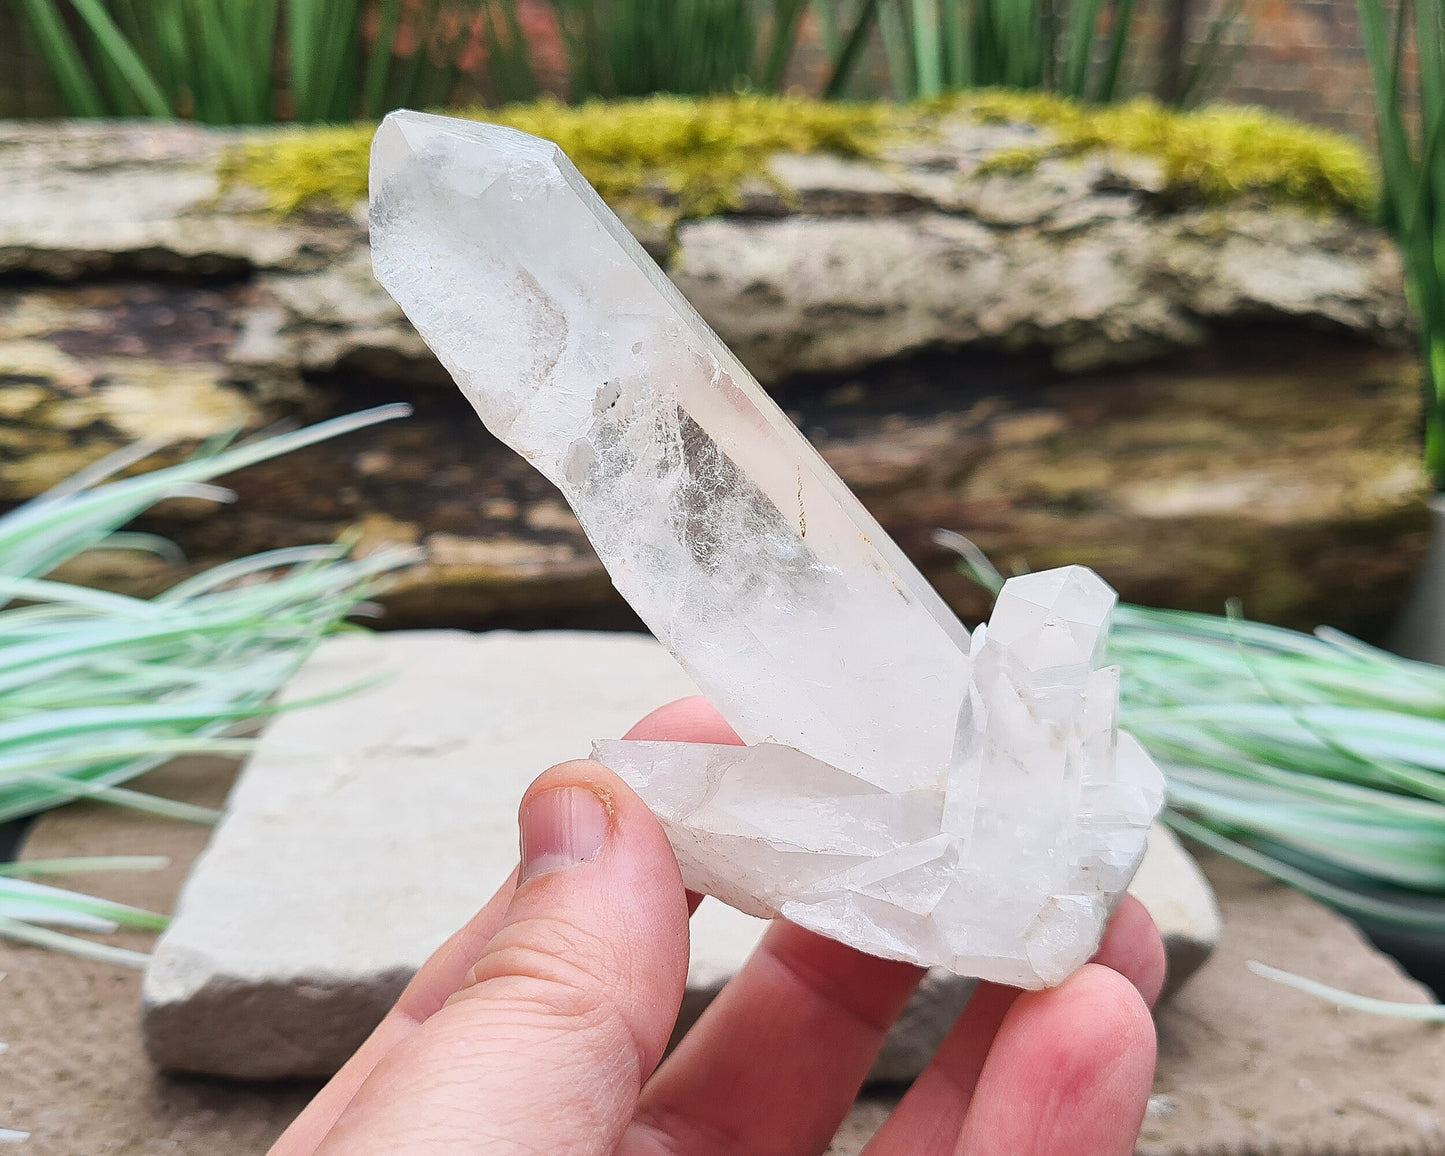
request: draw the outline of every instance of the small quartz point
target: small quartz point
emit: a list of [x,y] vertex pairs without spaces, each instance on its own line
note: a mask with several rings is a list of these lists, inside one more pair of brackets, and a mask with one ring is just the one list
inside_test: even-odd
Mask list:
[[412,112],[388,115],[372,144],[370,229],[375,271],[490,429],[561,489],[620,591],[749,746],[599,741],[594,754],[634,787],[665,825],[688,885],[756,915],[778,915],[871,953],[1030,988],[1059,983],[1091,956],[1144,851],[1147,829],[1162,801],[1162,776],[1137,743],[1117,731],[1118,669],[1097,669],[1115,594],[1092,572],[1075,566],[1009,580],[987,627],[970,633],[553,144],[505,127]]

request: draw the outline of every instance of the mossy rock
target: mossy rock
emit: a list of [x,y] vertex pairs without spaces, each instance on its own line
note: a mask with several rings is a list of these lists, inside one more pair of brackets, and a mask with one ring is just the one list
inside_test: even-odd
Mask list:
[[995,167],[1026,172],[1046,156],[1081,154],[1111,148],[1160,161],[1167,189],[1176,195],[1221,204],[1243,195],[1255,195],[1282,202],[1362,214],[1370,212],[1378,196],[1378,174],[1371,160],[1353,138],[1303,124],[1256,108],[1220,105],[1189,112],[1175,112],[1145,97],[1114,106],[1086,106],[1047,94],[989,91],[958,99],[955,106],[982,121],[1026,123],[1050,130],[1054,141],[1034,148],[1003,151],[990,163]]
[[[515,128],[557,142],[607,201],[647,220],[664,215],[685,218],[711,217],[737,207],[743,180],[763,173],[769,157],[782,152],[871,156],[911,118],[896,106],[824,103],[796,98],[739,97],[699,99],[655,98],[568,107],[552,101],[458,114]],[[300,131],[246,146],[227,160],[227,177],[264,189],[273,208],[285,214],[316,203],[348,207],[366,196],[369,150],[374,124]]]
[[[1251,108],[1215,107],[1193,112],[1173,112],[1146,98],[1110,107],[1089,107],[1046,94],[986,90],[919,105],[826,103],[793,97],[654,98],[568,107],[551,101],[462,114],[555,140],[611,204],[645,220],[697,219],[726,213],[741,206],[743,185],[749,178],[768,180],[768,159],[779,153],[826,153],[853,158],[880,158],[888,147],[935,137],[951,118],[1026,124],[1041,130],[1039,143],[999,149],[982,170],[1027,171],[1047,157],[1115,150],[1152,158],[1162,166],[1166,194],[1175,199],[1221,203],[1245,195],[1353,214],[1368,213],[1377,196],[1377,174],[1365,151],[1352,139]],[[326,204],[346,208],[365,197],[371,125],[303,130],[244,146],[225,160],[226,178],[260,188],[280,213]]]

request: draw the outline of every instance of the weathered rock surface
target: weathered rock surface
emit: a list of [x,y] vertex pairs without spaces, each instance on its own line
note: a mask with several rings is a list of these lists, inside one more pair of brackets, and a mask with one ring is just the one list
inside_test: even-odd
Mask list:
[[[936,526],[965,531],[1007,569],[1079,562],[1096,568],[1128,599],[1216,611],[1233,595],[1256,617],[1308,627],[1322,620],[1368,634],[1390,615],[1422,554],[1427,530],[1412,353],[1381,350],[1407,337],[1396,255],[1382,234],[1361,223],[1245,204],[1210,210],[1167,203],[1155,163],[1121,155],[1048,160],[1027,177],[980,169],[991,155],[1032,139],[1028,129],[958,124],[931,143],[900,148],[877,164],[820,156],[777,157],[773,181],[750,185],[738,215],[682,224],[665,244],[676,281],[775,392],[843,477],[966,618],[981,617],[987,603],[930,541]],[[247,137],[178,125],[45,125],[0,123],[0,502],[23,500],[142,431],[190,437],[405,398],[418,406],[417,418],[251,471],[235,480],[242,502],[220,513],[174,503],[150,524],[175,535],[197,565],[360,527],[367,542],[396,538],[424,544],[430,558],[388,597],[389,625],[621,624],[631,620],[561,502],[474,424],[427,350],[371,278],[360,218],[321,210],[278,221],[247,188],[223,189],[215,173],[224,152]],[[177,577],[152,559],[106,554],[71,574],[134,592],[152,591]],[[1206,343],[1166,364],[1065,375],[1056,369],[1123,362]]]
[[1281,209],[1196,209],[1160,216],[1141,216],[1142,197],[1080,190],[1077,201],[1037,209],[1032,218],[1003,225],[967,215],[928,211],[890,217],[793,217],[778,221],[707,220],[681,226],[673,279],[762,381],[778,381],[799,373],[849,373],[887,358],[935,348],[984,344],[1013,349],[1044,346],[1061,368],[1076,370],[1137,360],[1208,341],[1216,323],[1283,319],[1389,339],[1403,330],[1405,319],[1394,285],[1399,274],[1394,252],[1350,223]]
[[123,271],[203,276],[237,276],[257,269],[318,267],[363,238],[361,231],[329,216],[281,221],[264,211],[260,198],[244,189],[223,190],[217,170],[224,152],[256,133],[201,129],[196,126],[145,121],[63,122],[0,122],[0,274],[26,273],[64,280]]
[[[1006,569],[1081,563],[1094,567],[1129,600],[1216,611],[1233,595],[1256,617],[1307,627],[1327,619],[1341,628],[1370,632],[1390,615],[1423,552],[1428,522],[1416,441],[1417,387],[1412,357],[1328,342],[1304,352],[1297,338],[1277,331],[1239,340],[1228,357],[1208,350],[1183,363],[1061,378],[1034,363],[980,354],[883,366],[853,378],[791,384],[777,394],[831,464],[966,619],[983,617],[988,601],[930,540],[937,526],[966,531]],[[394,540],[422,544],[430,557],[387,598],[389,626],[593,625],[632,621],[559,495],[484,431],[453,391],[371,383],[346,375],[309,380],[298,413],[309,418],[403,397],[417,405],[417,416],[247,471],[232,480],[241,501],[225,508],[170,504],[146,524],[176,538],[198,566],[258,549],[321,540],[359,526],[367,543]],[[0,290],[0,502],[26,498],[150,428],[194,437],[263,423],[298,406],[263,398],[230,380],[221,359],[234,345],[254,287],[118,283]],[[104,554],[71,575],[134,592],[154,591],[177,577],[150,557]]]
[[[163,1067],[250,1078],[326,1075],[345,1061],[431,951],[476,910],[478,892],[504,881],[516,861],[515,811],[526,786],[547,765],[586,753],[593,738],[619,734],[656,705],[693,692],[687,679],[655,640],[625,634],[396,632],[380,637],[330,639],[287,690],[286,699],[306,698],[378,674],[385,680],[352,698],[280,716],[266,734],[275,745],[252,760],[232,793],[225,817],[184,891],[176,919],[160,941],[145,980],[144,1030],[150,1054]],[[1172,836],[1156,828],[1138,886],[1172,948],[1171,966],[1181,982],[1206,959],[1219,932],[1208,885]],[[679,1032],[684,1031],[751,953],[767,924],[708,900],[692,921],[692,955]],[[873,1074],[877,1080],[909,1080],[921,1070],[972,991],[973,982],[934,969],[891,1034]]]
[[[1056,366],[1073,371],[1140,360],[1206,343],[1223,326],[1270,321],[1349,333],[1372,342],[1398,346],[1409,329],[1398,254],[1382,232],[1343,217],[1251,205],[1156,210],[1152,162],[1111,163],[1109,158],[1046,162],[1033,175],[974,174],[980,149],[961,142],[956,151],[879,165],[822,156],[782,157],[774,165],[777,182],[796,196],[756,188],[737,215],[681,224],[664,266],[688,298],[764,384],[803,374],[848,374],[903,355],[969,347],[1047,350]],[[348,257],[310,275],[267,274],[260,281],[274,302],[250,312],[234,369],[239,378],[269,385],[299,364],[307,371],[436,377],[433,360],[370,276],[363,245]]]
[[[1201,865],[1217,889],[1227,931],[1220,949],[1190,985],[1158,1014],[1162,1043],[1155,1093],[1137,1153],[1149,1156],[1437,1156],[1445,1133],[1445,1035],[1438,1028],[1347,1013],[1251,976],[1242,964],[1253,957],[1384,998],[1421,1000],[1424,992],[1366,944],[1348,924],[1309,900],[1220,860],[1206,856]],[[108,1152],[130,1156],[262,1156],[316,1088],[308,1084],[248,1084],[174,1076],[154,1071],[142,1049],[136,1008],[141,977],[132,971],[0,942],[7,1053],[0,1060],[5,1124],[34,1133],[23,1151],[39,1156]],[[71,884],[153,910],[168,910],[208,832],[202,827],[80,803],[41,817],[25,843],[23,858],[56,858],[95,854],[167,854],[172,862],[163,872],[76,876]],[[234,772],[219,760],[184,760],[147,776],[143,788],[204,805],[218,805]],[[829,1151],[835,1156],[857,1156],[898,1097],[869,1092],[848,1116]],[[117,939],[142,950],[149,937],[130,931]]]
[[[1076,368],[1132,361],[1205,342],[1215,325],[1273,319],[1338,328],[1374,340],[1400,342],[1408,326],[1398,257],[1381,230],[1336,216],[1250,206],[1178,209],[1159,203],[1159,164],[1124,154],[1046,160],[1027,175],[990,170],[983,164],[999,150],[1038,140],[1040,131],[959,120],[930,145],[898,146],[876,163],[820,156],[779,156],[769,180],[752,183],[736,215],[680,226],[669,268],[680,287],[762,381],[777,382],[800,373],[851,373],[901,354],[977,344],[1049,349],[1060,366]],[[0,124],[0,269],[65,279],[120,270],[214,275],[265,270],[263,298],[247,316],[236,374],[262,380],[364,365],[410,367],[432,360],[368,273],[363,231],[355,215],[315,210],[279,221],[263,212],[256,193],[218,181],[217,169],[226,151],[265,132],[224,133],[177,125]]]

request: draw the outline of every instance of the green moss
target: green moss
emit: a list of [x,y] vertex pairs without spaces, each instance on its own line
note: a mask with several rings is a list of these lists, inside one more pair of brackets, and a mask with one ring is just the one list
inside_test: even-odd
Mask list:
[[[1146,99],[1108,107],[1084,107],[1051,95],[990,90],[918,106],[821,103],[804,99],[745,96],[698,99],[663,97],[568,107],[549,101],[468,114],[555,140],[612,205],[648,219],[700,218],[737,208],[745,180],[766,175],[768,157],[780,152],[876,156],[885,145],[931,135],[946,118],[967,115],[986,122],[1021,122],[1047,129],[1050,140],[1034,147],[1004,149],[984,164],[985,171],[1028,172],[1045,157],[1078,155],[1100,148],[1114,148],[1159,159],[1170,194],[1216,204],[1246,194],[1322,208],[1367,212],[1376,199],[1376,172],[1362,148],[1348,138],[1249,108],[1219,107],[1179,114]],[[292,132],[239,150],[225,161],[225,176],[263,189],[274,209],[284,213],[321,202],[346,207],[365,196],[368,147],[374,126]]]
[[[768,158],[780,152],[826,152],[856,156],[872,155],[905,116],[894,106],[816,102],[804,99],[745,96],[701,99],[662,97],[567,107],[552,101],[463,114],[555,140],[609,203],[652,218],[668,203],[667,215],[694,218],[720,214],[739,205],[742,181],[765,171]],[[227,160],[227,175],[263,189],[274,208],[284,213],[320,201],[348,207],[366,194],[367,153],[374,126],[293,133],[249,147]]]
[[1102,148],[1115,148],[1160,160],[1168,192],[1219,204],[1246,193],[1309,206],[1365,213],[1373,207],[1378,193],[1376,169],[1362,147],[1350,138],[1249,107],[1215,106],[1192,112],[1174,112],[1147,98],[1105,107],[1083,106],[1052,95],[991,90],[954,99],[939,108],[966,112],[989,123],[1029,123],[1048,129],[1055,141],[1035,148],[1003,150],[987,166],[1011,172],[1027,171],[1046,156],[1079,154]]
[[221,161],[222,184],[242,183],[254,186],[265,192],[270,207],[286,215],[306,206],[321,205],[348,209],[367,195],[370,142],[375,131],[374,124],[354,127],[294,130],[259,143],[248,144],[225,155]]

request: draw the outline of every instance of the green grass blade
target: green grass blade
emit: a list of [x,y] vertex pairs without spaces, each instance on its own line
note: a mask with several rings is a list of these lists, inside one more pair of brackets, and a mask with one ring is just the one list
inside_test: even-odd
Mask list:
[[842,48],[842,39],[839,28],[837,6],[834,0],[810,0],[811,10],[818,23],[820,38],[825,57],[830,63],[837,60]]
[[1445,1004],[1425,1004],[1405,1003],[1362,996],[1341,990],[1249,959],[1245,966],[1252,972],[1261,977],[1332,1003],[1340,1008],[1393,1018],[1421,1022],[1445,1023]]
[[175,115],[164,93],[137,52],[114,22],[101,0],[71,0],[102,54],[124,78],[147,115],[160,119],[170,119]]
[[164,856],[136,856],[96,856],[41,860],[27,860],[0,864],[0,876],[19,878],[41,875],[125,872],[148,872],[162,870],[170,864],[170,859]]
[[1085,99],[1089,74],[1103,0],[1074,0],[1070,14],[1061,93],[1077,100]]
[[1186,108],[1195,105],[1212,87],[1217,79],[1232,71],[1234,60],[1248,43],[1242,37],[1233,46],[1227,43],[1225,37],[1240,26],[1245,0],[1227,0],[1224,10],[1210,20],[1204,37],[1184,71],[1174,102],[1177,106]]
[[880,5],[878,20],[892,93],[895,100],[908,102],[918,96],[918,84],[907,18],[902,7],[906,0],[893,0]]
[[824,86],[824,99],[840,99],[845,91],[878,18],[881,0],[861,0],[851,27],[840,52],[833,61],[828,79]]
[[22,10],[28,21],[28,26],[53,77],[63,100],[73,115],[84,117],[100,117],[106,114],[98,89],[83,56],[61,17],[54,0],[21,0]]
[[1399,927],[1438,933],[1445,932],[1445,904],[1438,909],[1422,908],[1398,899],[1345,887],[1224,836],[1209,827],[1171,809],[1164,814],[1164,821],[1179,833],[1248,867],[1288,885],[1349,915]]
[[62,916],[72,914],[118,926],[155,931],[163,930],[168,921],[165,916],[146,910],[65,890],[23,879],[0,877],[0,902],[11,917],[30,919],[28,911],[41,915],[49,911]]
[[145,953],[90,941],[28,924],[22,921],[0,916],[0,937],[24,944],[55,950],[98,962],[109,963],[141,970],[145,969],[149,958]]
[[781,90],[786,74],[786,70],[795,50],[800,22],[809,0],[773,0],[773,23],[762,70],[761,83],[764,91],[775,92]]
[[937,0],[912,0],[912,14],[911,25],[914,66],[912,70],[916,80],[916,94],[923,99],[935,98],[943,93],[943,72],[942,17]]
[[944,42],[947,63],[945,80],[948,88],[956,91],[973,87],[974,81],[971,17],[969,0],[944,0],[943,18],[944,24]]
[[1133,36],[1136,0],[1118,0],[1114,13],[1114,24],[1110,33],[1110,44],[1103,72],[1093,98],[1101,103],[1112,103],[1118,98],[1121,73],[1126,51]]

